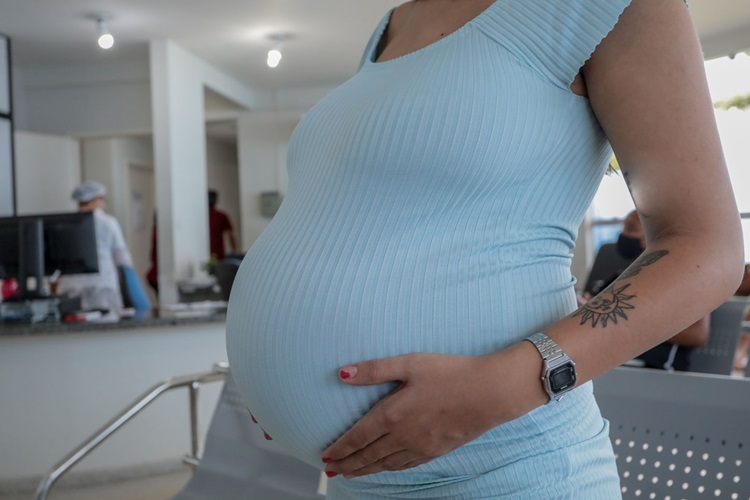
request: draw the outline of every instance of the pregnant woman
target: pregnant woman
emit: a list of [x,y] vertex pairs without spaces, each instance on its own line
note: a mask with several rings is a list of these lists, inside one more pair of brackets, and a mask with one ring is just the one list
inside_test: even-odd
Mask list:
[[[413,0],[391,11],[375,30],[357,74],[311,109],[296,128],[288,152],[289,190],[279,212],[248,253],[237,276],[229,306],[227,345],[231,367],[246,403],[264,430],[293,455],[328,472],[331,499],[428,498],[613,499],[621,495],[609,434],[593,397],[591,379],[670,337],[717,307],[740,283],[743,261],[739,219],[716,131],[699,43],[683,0],[494,0]],[[577,231],[614,150],[644,224],[648,245],[642,256],[603,292],[578,310],[569,263]]]

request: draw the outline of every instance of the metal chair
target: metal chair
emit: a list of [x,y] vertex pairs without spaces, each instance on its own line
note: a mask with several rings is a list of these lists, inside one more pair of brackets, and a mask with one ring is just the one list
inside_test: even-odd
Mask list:
[[230,500],[252,498],[267,500],[317,499],[322,498],[318,493],[321,474],[319,470],[284,453],[271,441],[267,441],[258,425],[253,424],[246,408],[242,402],[230,372],[227,377],[207,434],[204,453],[188,484],[173,500]]
[[742,329],[742,322],[747,304],[747,298],[733,297],[711,313],[711,323],[709,341],[705,347],[693,350],[690,356],[690,371],[695,372],[725,375],[731,375],[733,368],[734,358],[737,346]]
[[594,381],[594,390],[603,414],[611,423],[610,435],[617,459],[624,499],[682,499],[715,498],[748,500],[750,495],[750,418],[750,379],[645,369],[617,368]]

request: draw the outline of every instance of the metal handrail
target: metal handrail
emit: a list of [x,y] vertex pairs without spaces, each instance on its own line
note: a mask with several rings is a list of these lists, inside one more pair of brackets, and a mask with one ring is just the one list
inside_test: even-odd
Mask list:
[[199,463],[198,452],[198,391],[201,384],[225,380],[228,370],[228,363],[217,363],[210,372],[168,378],[152,387],[125,409],[92,435],[65,458],[55,465],[42,479],[36,491],[36,500],[46,500],[49,491],[56,481],[66,473],[76,464],[159,396],[170,390],[188,386],[190,399],[191,437],[191,455],[185,456],[185,462],[195,466]]

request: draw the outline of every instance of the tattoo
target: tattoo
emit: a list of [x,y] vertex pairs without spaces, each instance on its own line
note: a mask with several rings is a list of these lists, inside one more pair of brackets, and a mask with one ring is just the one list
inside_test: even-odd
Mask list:
[[611,284],[572,315],[572,317],[581,317],[580,325],[583,325],[590,321],[593,328],[600,324],[603,329],[610,322],[617,324],[619,318],[629,320],[626,311],[635,308],[631,301],[638,296],[631,294],[625,294],[626,290],[630,287],[630,283],[622,284],[621,280],[636,276],[646,267],[656,262],[669,253],[667,250],[658,250],[640,257]]
[[642,256],[641,256],[618,277],[618,280],[624,280],[635,276],[640,273],[643,268],[652,264],[659,260],[663,257],[668,254],[668,250],[658,250]]
[[581,325],[585,325],[590,319],[592,328],[601,323],[602,328],[606,328],[608,321],[618,324],[618,316],[627,321],[628,317],[625,311],[635,307],[627,301],[629,301],[637,296],[633,295],[627,295],[624,293],[631,284],[625,284],[616,289],[614,282],[594,298],[579,309],[572,317],[581,316]]

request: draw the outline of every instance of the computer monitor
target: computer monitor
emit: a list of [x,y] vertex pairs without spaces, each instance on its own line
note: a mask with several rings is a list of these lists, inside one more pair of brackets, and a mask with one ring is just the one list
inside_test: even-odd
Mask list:
[[[0,264],[4,269],[6,275],[18,278],[21,298],[43,296],[43,278],[57,272],[64,274],[95,273],[99,270],[94,215],[91,211],[73,213],[29,215],[25,216],[0,218]],[[26,283],[29,276],[36,277],[36,290],[28,291]]]

